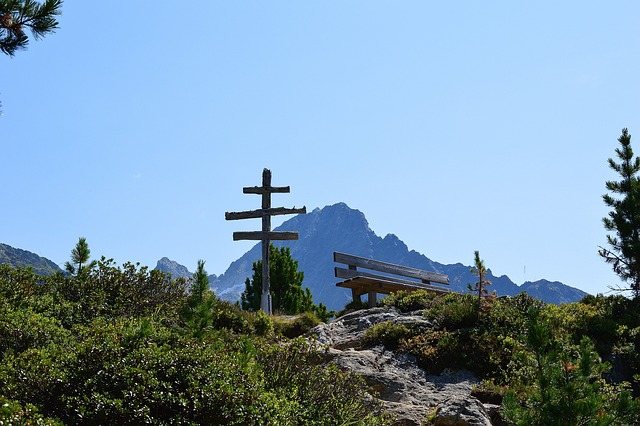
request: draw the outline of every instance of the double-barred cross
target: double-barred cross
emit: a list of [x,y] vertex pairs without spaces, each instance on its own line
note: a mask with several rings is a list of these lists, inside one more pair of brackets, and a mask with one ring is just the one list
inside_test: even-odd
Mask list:
[[271,193],[290,193],[290,187],[271,187],[271,171],[265,168],[262,177],[262,186],[258,187],[243,187],[243,193],[248,194],[258,194],[262,196],[262,208],[258,210],[239,212],[225,212],[225,220],[237,220],[255,218],[262,218],[262,231],[242,231],[233,233],[233,240],[261,240],[262,250],[262,284],[261,309],[271,316],[272,310],[270,291],[269,254],[270,240],[298,240],[298,232],[291,232],[271,231],[271,216],[278,215],[306,213],[306,207],[298,208],[271,207]]

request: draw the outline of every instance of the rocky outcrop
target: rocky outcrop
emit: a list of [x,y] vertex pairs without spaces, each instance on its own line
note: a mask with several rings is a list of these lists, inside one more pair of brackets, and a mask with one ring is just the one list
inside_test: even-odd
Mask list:
[[387,350],[381,345],[370,347],[365,346],[363,340],[366,330],[374,324],[389,321],[410,327],[429,328],[433,325],[418,312],[404,314],[394,308],[375,308],[349,313],[328,324],[321,324],[310,331],[309,335],[329,346],[329,354],[333,363],[342,369],[353,371],[365,379],[390,413],[396,417],[396,425],[420,426],[429,417],[433,418],[436,425],[460,426],[465,425],[491,425],[489,411],[479,400],[471,395],[473,385],[479,381],[472,373],[465,371],[446,371],[439,375],[429,375],[417,365],[416,359],[412,356]]

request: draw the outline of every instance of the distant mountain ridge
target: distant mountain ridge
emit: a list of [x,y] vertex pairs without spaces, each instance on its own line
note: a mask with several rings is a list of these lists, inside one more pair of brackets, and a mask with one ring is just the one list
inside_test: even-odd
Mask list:
[[[192,277],[193,273],[189,271],[187,267],[182,265],[175,261],[171,260],[166,257],[164,257],[158,261],[156,266],[154,269],[170,274],[172,278],[182,278],[189,279]],[[214,273],[208,276],[210,282],[216,281],[217,277]]]
[[[298,215],[286,221],[276,231],[299,231],[299,241],[274,242],[276,246],[289,246],[294,259],[298,261],[299,269],[305,273],[304,284],[311,289],[315,303],[322,302],[331,309],[340,309],[351,300],[350,290],[336,287],[337,280],[334,276],[333,252],[338,251],[388,262],[445,274],[449,276],[452,291],[467,292],[467,283],[474,283],[477,279],[470,271],[471,267],[459,263],[450,265],[440,264],[413,250],[409,250],[405,243],[392,233],[382,238],[370,229],[364,214],[357,210],[349,208],[345,203],[338,203],[321,209],[317,208],[307,215]],[[515,295],[525,290],[532,296],[549,303],[565,303],[579,301],[588,293],[561,283],[544,280],[517,285],[506,275],[495,277],[490,269],[486,278],[492,282],[489,291],[496,291],[498,295]],[[226,271],[212,282],[212,289],[222,298],[234,301],[240,297],[246,278],[251,276],[252,264],[262,256],[259,243],[240,258],[232,263]]]
[[[334,276],[333,252],[338,251],[449,275],[452,291],[467,292],[467,283],[474,283],[476,278],[470,271],[470,267],[459,263],[447,265],[435,262],[414,250],[410,250],[396,235],[389,234],[382,238],[378,236],[370,229],[364,214],[341,203],[321,208],[317,208],[310,213],[293,217],[276,229],[282,231],[298,231],[299,241],[275,242],[277,246],[290,246],[292,256],[298,261],[299,269],[305,273],[304,284],[311,289],[315,303],[321,302],[331,309],[340,309],[351,300],[351,290],[335,287],[337,280]],[[493,283],[489,291],[496,291],[498,295],[514,295],[524,291],[532,296],[549,303],[568,303],[581,300],[587,293],[559,282],[540,280],[518,286],[506,276],[494,276],[490,269],[486,277]],[[252,275],[252,264],[262,256],[259,243],[232,264],[221,276],[209,275],[211,287],[221,298],[234,301],[239,299],[245,285],[245,280]],[[8,264],[14,267],[30,267],[41,276],[63,271],[54,262],[31,252],[0,243],[0,264]],[[190,278],[191,274],[186,267],[165,257],[159,260],[155,268],[171,274],[175,278]]]
[[0,243],[0,264],[7,264],[15,268],[22,268],[31,267],[36,274],[43,275],[51,275],[57,272],[62,272],[61,268],[56,264],[50,260],[28,251],[13,247],[3,243]]

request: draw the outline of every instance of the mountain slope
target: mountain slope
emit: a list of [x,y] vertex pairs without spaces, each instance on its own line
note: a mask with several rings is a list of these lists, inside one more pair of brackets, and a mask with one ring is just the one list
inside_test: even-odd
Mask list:
[[57,272],[62,272],[61,268],[56,264],[50,260],[28,251],[12,247],[6,244],[0,243],[0,264],[7,264],[15,268],[22,267],[31,267],[38,275],[51,275]]
[[[340,309],[351,300],[350,290],[336,287],[337,280],[334,276],[333,252],[338,251],[379,260],[446,274],[450,277],[452,291],[467,292],[467,284],[476,282],[476,278],[470,271],[470,267],[462,264],[445,265],[433,261],[422,254],[408,248],[397,236],[390,234],[382,238],[378,236],[371,230],[363,213],[350,208],[343,202],[316,210],[306,215],[298,215],[283,223],[277,230],[282,231],[299,231],[299,241],[274,242],[276,246],[290,246],[292,257],[298,261],[299,269],[305,273],[304,284],[311,289],[315,303],[322,302],[331,309]],[[489,292],[496,291],[498,295],[515,295],[526,289],[539,299],[552,303],[561,303],[580,300],[586,293],[557,282],[553,283],[542,280],[519,287],[506,276],[496,276],[489,270],[486,278],[492,282]],[[230,300],[237,300],[244,289],[244,281],[251,276],[251,264],[261,258],[260,244],[258,244],[239,259],[233,262],[225,272],[212,282],[212,288],[220,297]]]

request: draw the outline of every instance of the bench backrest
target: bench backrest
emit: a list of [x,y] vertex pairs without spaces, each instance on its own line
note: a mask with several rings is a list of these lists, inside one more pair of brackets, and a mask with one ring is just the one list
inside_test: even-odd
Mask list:
[[449,285],[449,279],[447,275],[437,273],[385,262],[348,254],[338,252],[334,252],[334,262],[348,265],[350,269],[362,268],[419,280],[424,283],[428,283],[432,282]]

